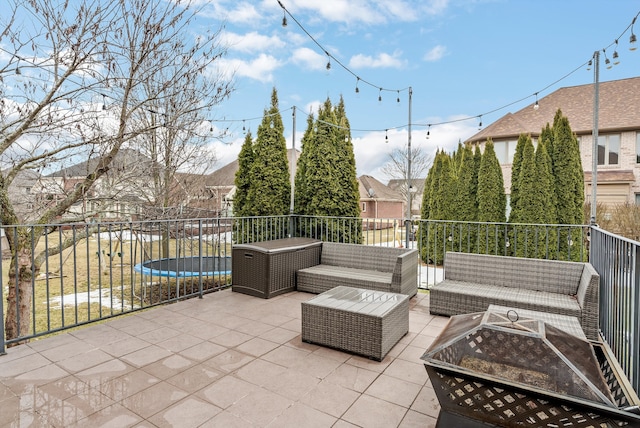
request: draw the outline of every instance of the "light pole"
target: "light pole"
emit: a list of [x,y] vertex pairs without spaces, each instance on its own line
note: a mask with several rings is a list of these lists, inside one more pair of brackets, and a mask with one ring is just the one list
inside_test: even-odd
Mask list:
[[405,248],[409,248],[410,237],[412,222],[411,207],[412,203],[411,184],[411,165],[412,151],[411,147],[412,129],[412,87],[408,87],[408,132],[407,155],[406,187],[407,195],[407,205],[406,212],[407,218],[405,222],[405,229],[406,237]]
[[596,225],[597,183],[598,151],[598,130],[599,100],[599,51],[595,51],[593,56],[594,68],[594,97],[593,116],[592,149],[592,171],[591,194],[590,225],[592,226]]

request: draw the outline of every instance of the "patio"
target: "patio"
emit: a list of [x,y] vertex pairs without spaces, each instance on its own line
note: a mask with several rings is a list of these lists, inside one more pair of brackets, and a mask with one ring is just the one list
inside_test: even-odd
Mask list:
[[439,405],[420,357],[445,325],[448,318],[431,316],[428,309],[429,293],[421,292],[411,300],[409,331],[381,362],[301,342],[301,302],[313,298],[312,293],[292,292],[266,300],[226,290],[138,312],[8,349],[0,359],[0,426],[28,426],[245,427],[434,427],[439,411]]

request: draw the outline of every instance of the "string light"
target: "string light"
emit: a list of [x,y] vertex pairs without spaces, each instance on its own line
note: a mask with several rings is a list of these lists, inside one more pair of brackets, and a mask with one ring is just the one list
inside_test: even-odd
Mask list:
[[430,137],[430,130],[431,124],[428,124],[428,128],[426,136],[426,139],[429,139]]
[[357,95],[360,91],[358,85],[358,84],[360,80],[360,79],[358,76],[357,79],[355,90],[355,92]]
[[397,92],[397,103],[400,103],[400,99],[399,90]]
[[617,65],[620,63],[618,51],[617,53],[618,41],[616,38],[615,42],[616,48],[615,46],[614,52],[612,56],[613,60],[613,65]]
[[106,103],[105,100],[106,97],[105,94],[102,94],[103,99],[103,103],[102,108],[103,111],[107,109]]
[[633,25],[634,25],[636,21],[637,15],[633,19],[630,27],[631,29],[631,33],[629,41],[630,45],[629,50],[631,51],[635,51],[637,48],[636,44],[635,44],[637,40],[636,36],[633,31]]
[[385,129],[385,143],[388,143],[388,129]]
[[482,115],[479,115],[479,120],[478,129],[480,130],[482,127]]
[[538,93],[536,92],[535,94],[536,98],[535,103],[533,108],[535,109],[533,110],[538,110],[539,108],[538,97]]
[[606,49],[603,48],[602,51],[605,57],[605,64],[607,69],[611,69],[612,67],[611,61],[609,59],[606,54]]
[[379,92],[378,101],[381,102],[382,100],[381,91],[382,93],[382,88],[379,88]]

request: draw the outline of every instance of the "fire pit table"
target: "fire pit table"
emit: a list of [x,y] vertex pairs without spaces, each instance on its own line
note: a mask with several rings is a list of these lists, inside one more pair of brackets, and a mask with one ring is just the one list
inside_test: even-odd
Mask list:
[[612,392],[612,386],[605,377],[593,347],[589,342],[537,319],[518,316],[517,311],[506,314],[491,311],[453,316],[422,358],[441,406],[437,427],[589,427],[594,428],[623,426],[640,427],[640,415],[621,409],[629,405],[625,399]]

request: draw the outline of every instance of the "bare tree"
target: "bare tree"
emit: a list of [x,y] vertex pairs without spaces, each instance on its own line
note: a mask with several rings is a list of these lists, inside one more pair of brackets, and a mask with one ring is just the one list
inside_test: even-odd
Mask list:
[[[409,201],[409,190],[406,184],[409,177],[411,181],[408,186],[415,186],[415,180],[419,179],[423,180],[432,163],[432,157],[425,152],[421,147],[412,146],[410,155],[407,144],[402,148],[395,148],[388,154],[389,160],[382,166],[381,170],[388,180],[396,180],[404,183],[397,188],[405,201]],[[411,176],[407,177],[408,162],[411,158]],[[422,202],[414,200],[412,201],[417,203]],[[412,210],[414,205],[412,202]]]
[[[29,334],[32,294],[31,277],[39,273],[42,262],[77,242],[73,240],[63,241],[57,249],[49,247],[46,254],[31,254],[45,225],[68,212],[73,205],[82,200],[111,169],[114,160],[121,149],[136,147],[143,138],[170,124],[168,119],[164,124],[143,120],[164,101],[179,98],[185,86],[201,80],[213,80],[215,98],[191,100],[190,111],[194,116],[207,117],[211,106],[226,97],[231,89],[229,83],[216,78],[213,64],[223,53],[217,44],[218,34],[214,32],[191,38],[188,28],[196,14],[187,1],[178,2],[157,0],[82,0],[71,2],[60,0],[14,0],[0,18],[0,65],[0,99],[0,164],[4,172],[0,177],[0,223],[7,225],[20,225],[20,219],[8,194],[8,188],[21,171],[32,170],[39,172],[54,166],[60,167],[88,159],[95,161],[87,172],[51,204],[40,210],[33,221],[35,229],[20,227],[6,237],[13,256],[9,272],[10,287],[7,297],[6,338],[10,339]],[[176,118],[164,109],[163,116]]]

